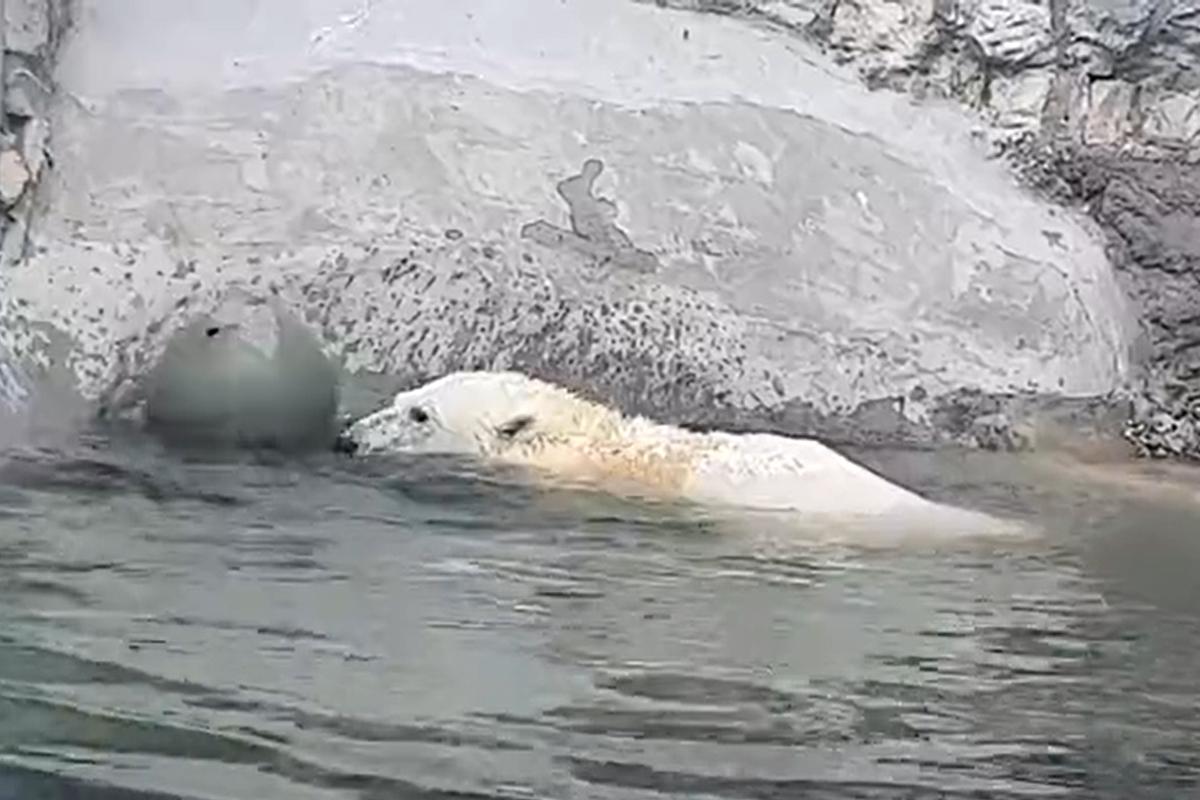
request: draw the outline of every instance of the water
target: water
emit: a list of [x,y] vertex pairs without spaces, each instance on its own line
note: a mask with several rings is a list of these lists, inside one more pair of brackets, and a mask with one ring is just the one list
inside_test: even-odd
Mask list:
[[162,453],[145,440],[123,436],[12,457],[0,467],[0,798],[664,798],[1178,798],[1192,794],[1200,777],[1200,579],[1200,509],[1037,473],[1021,459],[982,454],[872,453],[864,457],[936,496],[1039,518],[1049,533],[1031,544],[874,549],[785,541],[726,531],[681,509],[659,508],[577,492],[534,490],[505,475],[463,474],[455,464],[362,464],[322,456],[303,461],[198,458]]

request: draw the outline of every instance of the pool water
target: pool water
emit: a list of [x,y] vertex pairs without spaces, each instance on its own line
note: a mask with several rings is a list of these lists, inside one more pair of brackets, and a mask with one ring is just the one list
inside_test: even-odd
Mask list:
[[995,454],[874,451],[856,454],[889,476],[941,499],[1039,522],[1045,533],[1031,541],[871,547],[734,533],[697,512],[574,490],[534,487],[516,477],[438,461],[352,461],[332,454],[292,459],[171,453],[138,436],[109,431],[57,449],[13,451],[0,464],[0,798],[792,798],[1179,798],[1193,795],[1200,779],[1200,506],[1045,472],[1021,457]]

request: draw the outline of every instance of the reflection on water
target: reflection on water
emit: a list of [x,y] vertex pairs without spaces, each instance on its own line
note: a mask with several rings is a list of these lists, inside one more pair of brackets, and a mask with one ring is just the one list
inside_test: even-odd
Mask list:
[[1034,543],[867,550],[737,536],[683,508],[654,507],[582,492],[538,491],[510,475],[473,473],[455,462],[366,464],[327,458],[283,462],[167,456],[140,440],[96,438],[71,451],[16,453],[0,464],[0,798],[582,797],[599,798],[1183,797],[1200,781],[1200,684],[1193,669],[1200,646],[1200,515],[1187,505],[1146,502],[1034,471],[1017,459],[980,454],[868,453],[883,470],[940,497],[1039,518],[1050,532]]

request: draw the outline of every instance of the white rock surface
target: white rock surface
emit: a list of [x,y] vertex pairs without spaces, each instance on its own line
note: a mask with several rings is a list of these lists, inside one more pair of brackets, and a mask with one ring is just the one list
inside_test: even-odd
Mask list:
[[25,191],[30,179],[30,172],[21,153],[14,149],[0,150],[0,203],[5,207],[11,206],[17,202]]
[[0,7],[3,13],[4,35],[4,45],[7,50],[32,54],[45,47],[50,37],[50,18],[52,4],[43,0],[6,0]]
[[[766,20],[801,36],[853,63],[855,69],[876,84],[961,100],[999,128],[993,133],[1001,143],[1029,134],[1064,133],[1077,141],[1114,146],[1148,143],[1165,151],[1200,148],[1188,116],[1200,100],[1200,26],[1200,0],[1163,3],[1152,0],[1065,0],[1059,4],[1022,0],[953,0],[898,3],[884,0],[838,3],[825,0],[742,0],[736,4],[712,0],[652,0],[657,4]],[[1100,100],[1123,98],[1137,90],[1136,103],[1095,103],[1098,94],[1085,90],[1091,80],[1111,82],[1100,93]],[[1014,115],[1014,91],[1018,96],[1019,114]],[[1085,91],[1073,91],[1076,82],[1084,83]],[[1142,119],[1152,127],[1143,131]]]

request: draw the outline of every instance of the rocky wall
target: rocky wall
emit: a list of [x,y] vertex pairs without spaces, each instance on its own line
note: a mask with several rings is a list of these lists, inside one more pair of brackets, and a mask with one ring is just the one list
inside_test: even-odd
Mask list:
[[29,242],[28,231],[35,204],[34,187],[50,164],[50,138],[49,115],[54,89],[54,65],[58,49],[70,25],[71,9],[69,0],[5,0],[0,34],[3,38],[2,63],[3,80],[0,89],[0,107],[3,111],[0,133],[0,233],[4,238],[3,258],[10,263],[22,257]]
[[[967,441],[992,447],[1016,444],[1021,421],[1044,413],[1109,418],[1131,377],[1136,327],[1125,294],[1139,301],[1159,385],[1178,375],[1172,343],[1187,305],[1158,281],[1147,246],[1186,248],[1187,194],[1154,194],[1174,216],[1127,195],[1149,184],[1129,158],[1185,158],[1190,72],[1163,67],[1195,52],[1176,29],[1188,19],[1159,11],[1150,29],[1109,12],[1018,3],[572,2],[524,0],[497,9],[467,2],[213,2],[200,14],[186,3],[161,0],[80,1],[78,32],[54,77],[63,88],[52,105],[57,169],[39,193],[22,183],[13,209],[42,204],[32,236],[13,212],[3,281],[8,347],[44,363],[49,330],[84,394],[99,400],[144,366],[183,313],[212,305],[230,285],[256,285],[287,293],[353,373],[384,372],[409,382],[447,369],[516,366],[581,388],[607,401],[684,422],[817,433],[843,440]],[[1009,153],[1027,182],[1085,209],[1114,237],[1119,283],[1083,215],[1032,200],[987,153]],[[1148,38],[1157,59],[1148,76],[1131,67]],[[67,12],[47,5],[47,53]],[[1093,179],[1105,169],[1127,170],[1127,185]],[[47,162],[20,150],[26,175]],[[1169,217],[1178,240],[1154,233]]]
[[949,97],[976,111],[989,125],[988,139],[1026,181],[1052,199],[1082,209],[1100,224],[1124,286],[1138,305],[1147,341],[1141,377],[1131,385],[1128,436],[1145,454],[1200,456],[1200,123],[1200,3],[1195,0],[1046,0],[919,0],[903,3],[863,0],[651,0],[655,3],[744,19],[791,32],[855,68],[871,85],[895,88],[920,96]]
[[182,2],[84,2],[81,21],[56,75],[63,90],[54,108],[57,166],[46,185],[33,250],[5,273],[10,343],[23,354],[36,354],[48,328],[70,341],[66,360],[89,398],[111,397],[110,386],[141,371],[171,328],[236,284],[287,293],[353,373],[381,371],[411,382],[451,369],[514,366],[574,386],[625,408],[687,423],[762,427],[854,440],[1005,436],[993,397],[1089,399],[1108,394],[1128,378],[1132,324],[1123,295],[1083,219],[1032,199],[978,149],[971,119],[945,103],[917,105],[889,92],[873,92],[786,33],[756,31],[742,22],[623,3],[528,0],[498,9],[467,2],[368,5],[320,0],[305,5],[219,2],[199,12]]
[[[37,205],[35,188],[51,164],[49,113],[54,91],[54,66],[58,50],[71,24],[71,0],[3,0],[0,4],[0,290],[4,284],[1,272],[23,257],[29,244],[29,232]],[[21,364],[0,343],[0,445],[12,440],[32,421],[30,406],[35,387]],[[0,318],[0,328],[7,321]]]

